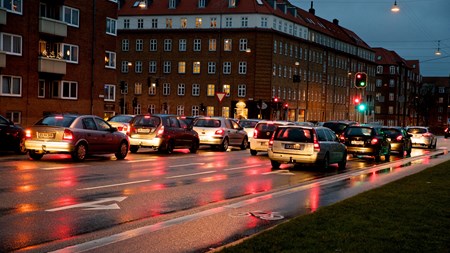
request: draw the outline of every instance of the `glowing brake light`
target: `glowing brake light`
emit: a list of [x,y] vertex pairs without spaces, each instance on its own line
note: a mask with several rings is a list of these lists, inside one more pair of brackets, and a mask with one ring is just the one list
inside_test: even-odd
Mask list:
[[164,131],[164,126],[161,126],[159,130],[157,132],[157,137],[161,137],[163,135]]
[[257,138],[258,136],[258,130],[254,129],[253,136],[253,138]]
[[272,134],[270,139],[268,143],[268,147],[270,150],[273,146],[275,133],[273,134]]
[[25,137],[27,138],[31,138],[32,136],[31,130],[29,129],[28,128],[25,132]]
[[215,131],[215,135],[223,135],[224,134],[224,130],[222,129],[217,130]]
[[426,137],[430,137],[431,135],[431,133],[425,133],[421,136]]
[[397,142],[398,141],[402,141],[403,138],[402,135],[400,135],[396,137]]
[[72,131],[68,130],[70,129],[65,129],[63,135],[63,140],[73,140],[74,137]]
[[314,145],[314,151],[316,152],[320,152],[320,145],[317,139],[317,135],[315,133],[314,136],[314,142],[313,147]]
[[373,145],[376,145],[378,143],[378,139],[377,138],[373,138],[371,141],[372,146]]

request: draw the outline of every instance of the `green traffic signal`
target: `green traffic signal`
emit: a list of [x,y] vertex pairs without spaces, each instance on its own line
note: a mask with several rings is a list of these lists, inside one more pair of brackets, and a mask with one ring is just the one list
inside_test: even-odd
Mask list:
[[362,103],[357,106],[357,107],[360,112],[362,112],[366,110],[366,105]]

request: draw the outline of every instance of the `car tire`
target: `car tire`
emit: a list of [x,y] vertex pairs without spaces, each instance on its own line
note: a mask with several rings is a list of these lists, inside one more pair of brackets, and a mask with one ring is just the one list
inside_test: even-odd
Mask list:
[[25,138],[20,138],[18,147],[17,148],[15,151],[17,155],[18,154],[21,155],[26,154],[27,151],[25,145]]
[[381,151],[382,150],[378,150],[377,153],[377,155],[376,153],[374,157],[375,161],[375,162],[379,162],[381,159],[381,153],[380,155]]
[[324,170],[325,168],[325,170],[329,169],[330,163],[329,159],[329,155],[327,152],[324,157],[324,159],[321,163],[321,164]]
[[130,152],[133,153],[137,153],[138,149],[139,151],[139,146],[135,145],[131,145],[130,148]]
[[278,170],[280,167],[280,163],[276,161],[272,160],[271,159],[272,170]]
[[29,157],[33,160],[40,160],[42,158],[44,154],[42,153],[37,153],[33,150],[30,150],[28,153]]
[[128,152],[128,143],[125,141],[124,141],[120,144],[118,152],[115,153],[115,156],[118,160],[122,160],[127,156]]
[[224,139],[221,145],[220,146],[220,150],[223,151],[227,151],[229,145],[229,141],[228,138],[224,138]]
[[248,145],[248,141],[247,137],[244,137],[244,138],[240,147],[242,151],[243,150],[246,150],[249,144]]
[[257,155],[257,151],[256,150],[250,149],[250,153],[252,156],[256,156]]
[[347,161],[347,155],[348,154],[344,153],[343,158],[338,164],[338,169],[341,170],[345,170]]
[[169,154],[173,153],[175,146],[174,147],[174,142],[171,138],[170,141],[169,139],[165,148],[165,153]]
[[197,151],[199,147],[199,142],[197,141],[193,141],[191,147],[189,149],[190,153],[197,153]]
[[77,162],[85,160],[87,153],[87,145],[84,143],[79,143],[75,148],[71,155],[72,159]]

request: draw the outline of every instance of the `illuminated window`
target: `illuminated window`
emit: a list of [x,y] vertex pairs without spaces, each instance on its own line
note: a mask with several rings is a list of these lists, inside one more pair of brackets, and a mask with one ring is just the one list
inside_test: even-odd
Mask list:
[[209,39],[209,51],[216,51],[217,45],[216,39]]
[[187,18],[181,18],[181,25],[180,23],[181,28],[187,28]]
[[210,27],[213,28],[217,27],[217,18],[213,17],[210,19]]
[[179,62],[178,65],[178,73],[182,74],[186,73],[186,62]]
[[200,62],[198,61],[194,62],[193,63],[193,73],[195,74],[199,74],[200,72]]
[[166,28],[172,28],[172,19],[170,18],[166,18]]
[[227,98],[228,97],[230,96],[231,87],[232,86],[228,84],[224,84],[223,87],[222,92],[226,93]]
[[207,96],[215,96],[215,85],[213,84],[208,84],[207,88],[208,86],[207,92]]
[[231,51],[232,49],[232,39],[224,39],[224,51]]
[[202,18],[196,18],[195,23],[195,27],[197,28],[201,28],[202,26]]

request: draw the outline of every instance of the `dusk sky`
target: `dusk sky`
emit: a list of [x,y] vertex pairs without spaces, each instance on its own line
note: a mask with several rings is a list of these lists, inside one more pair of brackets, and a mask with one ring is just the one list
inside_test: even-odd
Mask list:
[[[396,13],[389,11],[396,0],[314,0],[315,15],[330,21],[338,19],[340,25],[354,32],[372,47],[380,47],[397,52],[404,60],[420,60],[421,76],[437,76],[446,77],[450,76],[450,0],[397,0],[400,11]],[[312,1],[298,0],[289,0],[292,4],[305,10],[309,10]],[[435,55],[439,45],[441,56]]]

